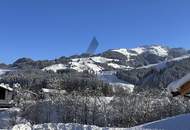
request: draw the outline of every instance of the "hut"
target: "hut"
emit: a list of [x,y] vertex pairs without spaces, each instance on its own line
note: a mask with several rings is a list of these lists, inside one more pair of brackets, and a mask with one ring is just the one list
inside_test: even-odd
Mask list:
[[186,75],[180,79],[177,80],[172,82],[172,83],[169,84],[167,88],[168,90],[174,97],[179,95],[187,97],[190,97],[190,74],[188,74]]
[[9,87],[9,85],[7,84],[1,83],[0,86],[0,107],[6,107],[11,106],[12,103],[11,103],[13,99],[13,88]]

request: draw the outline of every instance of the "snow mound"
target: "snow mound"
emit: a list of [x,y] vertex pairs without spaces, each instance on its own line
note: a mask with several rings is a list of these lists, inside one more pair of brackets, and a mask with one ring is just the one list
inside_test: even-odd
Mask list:
[[[11,129],[14,130],[32,130],[32,128],[30,124],[19,124],[15,126]],[[44,127],[43,129],[45,129]]]
[[185,115],[180,115],[178,116],[165,119],[149,123],[134,127],[130,128],[111,128],[107,127],[105,128],[92,125],[84,125],[73,123],[68,123],[66,124],[60,123],[54,124],[56,123],[49,123],[33,125],[34,126],[27,124],[22,124],[14,126],[12,130],[49,130],[190,130],[190,126],[189,122],[190,118],[190,114],[183,114]]

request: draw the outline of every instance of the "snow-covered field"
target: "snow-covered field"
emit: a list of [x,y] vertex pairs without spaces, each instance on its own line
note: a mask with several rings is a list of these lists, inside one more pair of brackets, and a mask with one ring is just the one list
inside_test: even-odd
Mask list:
[[89,125],[84,125],[71,123],[65,124],[61,123],[55,124],[52,123],[46,124],[33,125],[33,126],[29,124],[22,124],[14,126],[12,130],[190,130],[190,122],[189,124],[190,118],[190,114],[183,114],[185,115],[180,115],[178,116],[165,119],[153,122],[138,126],[130,128],[103,128],[95,126]]

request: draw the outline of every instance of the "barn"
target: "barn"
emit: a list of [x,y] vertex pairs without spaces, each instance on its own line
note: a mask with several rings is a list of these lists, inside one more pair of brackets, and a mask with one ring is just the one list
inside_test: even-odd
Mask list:
[[179,95],[187,97],[190,97],[190,74],[188,74],[186,75],[180,79],[177,80],[170,83],[167,88],[168,90],[174,97]]

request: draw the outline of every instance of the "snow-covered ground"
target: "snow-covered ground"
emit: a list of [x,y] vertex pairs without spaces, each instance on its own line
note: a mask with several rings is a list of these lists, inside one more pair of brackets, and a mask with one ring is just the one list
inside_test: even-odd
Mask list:
[[[190,114],[185,114],[181,115],[174,117],[169,118],[157,121],[145,124],[140,126],[135,127],[133,128],[138,128],[136,129],[139,130],[137,129],[139,128],[143,128],[143,130],[145,129],[154,130],[158,129],[159,130],[190,130]],[[132,128],[131,130],[133,130]]]
[[1,75],[9,71],[10,71],[12,70],[4,69],[0,69],[0,75]]
[[56,124],[50,123],[45,124],[33,125],[33,126],[29,124],[22,124],[15,126],[14,126],[12,130],[190,130],[190,122],[189,124],[190,118],[190,114],[183,114],[185,115],[180,115],[178,116],[165,119],[149,123],[134,127],[130,128],[103,128],[91,125],[84,125],[72,123],[65,124],[61,123]]
[[19,112],[20,110],[17,108],[0,108],[0,129],[6,129],[11,128],[12,124],[12,122],[13,124],[16,119],[17,121],[19,117],[16,118],[15,113]]

